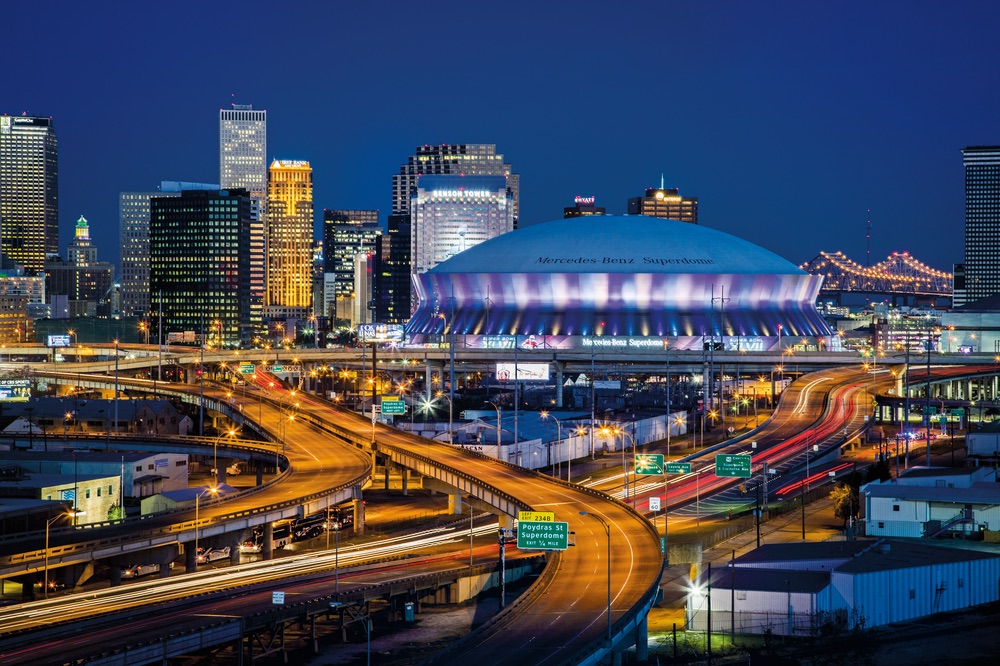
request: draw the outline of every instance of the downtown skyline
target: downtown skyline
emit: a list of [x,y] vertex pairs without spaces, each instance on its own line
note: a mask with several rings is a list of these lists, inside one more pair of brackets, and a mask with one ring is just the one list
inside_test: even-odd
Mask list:
[[[118,193],[151,190],[162,180],[215,182],[218,175],[218,110],[236,102],[268,111],[268,159],[308,160],[314,169],[315,238],[319,238],[323,208],[380,209],[383,226],[392,206],[391,178],[416,146],[428,143],[494,143],[521,177],[521,227],[559,218],[575,196],[592,196],[611,213],[625,213],[628,199],[661,182],[699,200],[700,224],[750,240],[798,264],[823,251],[841,250],[863,265],[867,219],[872,221],[871,262],[903,250],[946,272],[963,259],[963,175],[961,148],[1000,143],[998,75],[991,68],[998,50],[987,33],[1000,11],[986,2],[945,9],[928,3],[849,4],[828,9],[783,3],[721,9],[694,3],[639,3],[610,9],[594,3],[540,7],[514,2],[501,17],[455,3],[433,3],[422,12],[404,7],[382,16],[376,8],[309,5],[304,14],[277,15],[258,51],[241,48],[238,36],[222,29],[229,14],[219,7],[202,8],[194,22],[180,20],[197,5],[180,2],[166,22],[151,21],[154,9],[58,6],[48,37],[59,48],[38,54],[34,64],[0,72],[3,113],[51,116],[60,142],[59,252],[64,254],[76,218],[86,215],[101,258],[119,265]],[[12,35],[13,50],[33,54],[34,27]],[[497,38],[496,51],[475,49],[483,31]],[[330,51],[322,27],[335,25],[338,49]]]

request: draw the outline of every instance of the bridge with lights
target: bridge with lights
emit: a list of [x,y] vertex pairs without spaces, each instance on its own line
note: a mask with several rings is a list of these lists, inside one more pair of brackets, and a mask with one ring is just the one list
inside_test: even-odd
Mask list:
[[821,251],[815,258],[801,265],[801,269],[811,274],[825,276],[820,297],[835,297],[839,303],[841,295],[849,292],[890,296],[894,304],[913,302],[933,303],[938,299],[950,298],[952,294],[952,274],[934,269],[905,252],[894,252],[884,260],[871,266],[862,266],[839,251],[829,252]]

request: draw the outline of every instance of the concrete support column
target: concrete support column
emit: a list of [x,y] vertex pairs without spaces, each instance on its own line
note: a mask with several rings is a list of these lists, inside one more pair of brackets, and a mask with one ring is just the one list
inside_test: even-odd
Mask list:
[[964,383],[964,399],[968,400],[972,400],[972,381],[967,379]]
[[512,529],[514,525],[514,517],[507,514],[500,514],[498,517],[499,527],[505,529]]
[[425,386],[426,398],[429,402],[433,397],[433,362],[428,359],[425,363]]
[[460,492],[457,491],[448,493],[448,513],[455,515],[461,515],[463,512],[463,507],[462,496]]
[[565,362],[555,361],[553,363],[555,370],[555,405],[558,409],[563,407],[563,390]]
[[196,549],[193,541],[184,544],[185,566],[185,571],[188,573],[192,573],[197,570]]
[[612,666],[622,666],[622,651],[620,650],[613,649],[611,655],[611,660]]
[[226,470],[231,461],[226,459],[219,458],[215,477],[217,486],[226,483]]
[[408,496],[408,474],[409,470],[406,468],[401,468],[401,487],[403,497]]
[[109,567],[109,578],[111,587],[116,587],[121,585],[122,579],[122,569],[118,566],[113,565]]
[[365,531],[365,508],[360,498],[355,498],[352,502],[354,514],[354,531],[356,535],[364,535]]
[[643,663],[647,661],[648,657],[648,616],[637,623],[635,634],[635,640],[636,658],[639,663]]
[[263,527],[262,554],[264,560],[271,560],[273,557],[273,524],[270,522],[266,522]]
[[384,490],[388,492],[390,485],[390,467],[389,460],[386,458],[386,462],[383,468],[384,472]]
[[259,486],[263,484],[263,468],[259,463],[256,467],[256,485]]
[[240,561],[240,552],[241,532],[235,532],[230,535],[229,545],[230,549],[230,553],[229,557],[231,565],[238,565]]
[[165,563],[159,563],[159,572],[160,578],[165,578],[169,577],[170,571],[170,563],[169,562]]
[[[27,601],[36,600],[35,589],[35,582],[40,577],[36,574],[28,574],[15,579],[22,584],[22,600]],[[50,581],[51,579],[51,570],[50,568]]]

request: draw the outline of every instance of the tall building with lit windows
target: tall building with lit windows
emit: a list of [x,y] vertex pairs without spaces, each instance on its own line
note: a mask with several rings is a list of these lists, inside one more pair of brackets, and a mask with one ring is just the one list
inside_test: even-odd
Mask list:
[[[324,209],[323,238],[325,252],[323,272],[334,275],[334,293],[331,298],[336,302],[334,317],[342,319],[354,318],[356,289],[355,270],[356,256],[361,253],[374,254],[381,241],[382,230],[379,224],[379,210],[340,209]],[[373,262],[366,267],[377,269]],[[369,304],[363,304],[366,309]]]
[[640,215],[675,220],[694,224],[698,224],[698,199],[694,197],[685,197],[680,195],[678,188],[664,188],[661,183],[661,188],[647,188],[643,196],[628,199],[628,215]]
[[[385,323],[404,322],[415,303],[411,285],[406,294],[400,293],[400,286],[409,282],[413,264],[413,256],[406,262],[398,260],[404,253],[400,246],[407,241],[413,247],[418,229],[411,213],[411,207],[418,193],[418,180],[423,177],[448,175],[485,176],[501,176],[505,181],[513,227],[517,229],[519,217],[519,176],[497,151],[495,144],[442,144],[418,146],[415,152],[392,178],[392,210],[389,220],[390,233],[397,249],[393,254],[397,257],[397,261],[385,262],[376,273],[376,296],[384,313],[394,319]],[[406,232],[410,237],[404,239]]]
[[254,109],[252,105],[241,105],[233,104],[230,109],[220,109],[219,115],[220,159],[220,187],[225,190],[242,188],[258,201],[257,219],[253,224],[251,235],[251,290],[256,302],[264,303],[266,286],[266,232],[268,183],[267,136],[267,110]]
[[297,319],[304,320],[309,317],[312,310],[313,250],[313,186],[311,165],[306,161],[276,160],[270,165],[268,185],[267,254],[267,283],[265,307],[265,317],[269,320]]
[[251,290],[251,248],[252,232],[257,220],[257,199],[251,197],[245,189],[227,190],[185,190],[177,197],[152,197],[150,203],[150,289],[158,302],[150,324],[157,330],[156,316],[162,306],[164,333],[192,331],[212,336],[220,347],[248,345],[261,329],[261,307]]
[[513,224],[517,227],[519,216],[519,175],[513,172],[510,164],[504,162],[504,155],[497,153],[495,144],[442,144],[418,146],[415,152],[392,178],[393,202],[392,215],[409,214],[412,200],[417,191],[417,182],[419,177],[433,175],[484,175],[503,176],[506,180],[512,202]]
[[46,254],[58,254],[58,142],[51,118],[2,115],[0,119],[0,252],[13,262],[24,267],[27,274],[41,274],[44,270]]
[[111,316],[120,314],[114,307],[113,289],[115,273],[113,263],[98,261],[98,248],[92,242],[89,233],[89,222],[81,215],[74,226],[74,239],[67,245],[66,261],[51,254],[45,265],[48,296],[67,296],[70,309],[70,316]]
[[1000,293],[1000,146],[972,146],[962,150],[965,173],[965,243],[964,284],[959,284],[959,274],[956,270],[956,278],[954,306],[959,306]]
[[453,256],[485,241],[514,230],[512,197],[505,178],[501,176],[434,175],[421,177],[411,207],[412,230],[411,237],[411,274],[417,275],[427,271]]
[[151,197],[177,197],[185,189],[197,189],[220,190],[219,184],[209,184],[173,181],[161,181],[158,191],[142,192],[121,192],[119,196],[119,213],[121,260],[119,278],[121,287],[122,313],[127,316],[145,316],[155,304],[155,298],[151,301],[149,281],[149,260],[150,202]]

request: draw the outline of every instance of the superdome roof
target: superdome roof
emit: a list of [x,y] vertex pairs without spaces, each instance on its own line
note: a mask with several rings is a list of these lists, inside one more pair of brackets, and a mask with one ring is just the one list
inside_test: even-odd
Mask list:
[[789,274],[804,275],[803,271],[790,262],[767,250],[730,234],[689,223],[644,216],[617,216],[605,215],[565,219],[528,226],[478,244],[431,269],[429,273],[661,273]]

